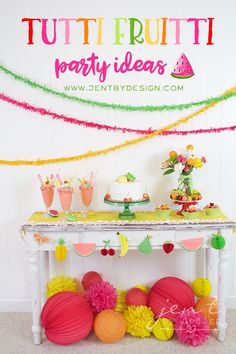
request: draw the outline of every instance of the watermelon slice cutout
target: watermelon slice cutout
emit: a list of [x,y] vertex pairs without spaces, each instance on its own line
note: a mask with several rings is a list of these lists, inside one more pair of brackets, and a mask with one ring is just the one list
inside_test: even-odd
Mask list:
[[204,237],[200,237],[198,238],[189,239],[185,240],[182,240],[181,243],[184,249],[188,250],[189,251],[196,251],[200,249],[203,245],[204,241]]
[[48,211],[48,215],[52,217],[57,217],[59,214],[57,210],[54,210],[52,209]]
[[193,76],[194,74],[194,72],[191,65],[189,61],[184,53],[182,53],[179,57],[171,74],[174,78],[183,79],[189,78]]
[[73,244],[73,248],[77,255],[84,257],[91,256],[94,252],[96,248],[96,244],[94,243],[82,243],[78,244]]

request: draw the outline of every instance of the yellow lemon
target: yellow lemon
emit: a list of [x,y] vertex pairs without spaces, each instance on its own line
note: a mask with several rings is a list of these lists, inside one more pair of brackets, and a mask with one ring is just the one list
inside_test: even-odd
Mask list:
[[138,288],[147,294],[148,294],[149,290],[149,288],[143,285],[136,285],[135,288]]
[[193,150],[194,149],[193,145],[189,144],[190,145],[187,145],[186,149],[189,150]]
[[152,329],[152,332],[157,339],[162,340],[167,340],[171,339],[174,333],[174,326],[171,320],[170,320],[166,318],[160,318],[160,319],[156,321]]
[[196,296],[201,298],[209,296],[212,290],[211,284],[209,280],[206,278],[196,278],[192,284],[192,288]]

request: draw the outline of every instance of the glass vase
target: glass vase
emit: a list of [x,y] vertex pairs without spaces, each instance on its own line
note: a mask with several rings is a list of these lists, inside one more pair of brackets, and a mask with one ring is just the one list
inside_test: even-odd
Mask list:
[[186,174],[180,173],[178,181],[179,185],[178,184],[178,189],[179,189],[186,193],[187,197],[188,196],[192,195],[193,191],[193,185],[191,172],[190,174]]

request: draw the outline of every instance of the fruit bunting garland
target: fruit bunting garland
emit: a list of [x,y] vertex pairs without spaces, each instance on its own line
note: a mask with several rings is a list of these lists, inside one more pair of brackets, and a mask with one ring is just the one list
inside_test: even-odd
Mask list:
[[146,254],[150,254],[152,251],[152,246],[150,241],[152,237],[148,235],[147,235],[143,241],[138,245],[138,250],[142,253]]
[[121,250],[120,253],[119,257],[123,257],[127,254],[129,249],[129,245],[127,237],[123,234],[119,232],[117,232],[117,235],[119,239],[120,243]]
[[108,240],[104,240],[103,242],[104,244],[104,248],[102,248],[100,252],[102,256],[108,256],[106,255],[113,256],[114,256],[116,252],[115,251],[112,247],[111,249],[110,242],[112,241]]
[[65,240],[62,238],[61,237],[58,241],[58,243],[55,249],[55,259],[58,261],[64,261],[66,259],[67,255],[67,249],[65,245]]
[[44,236],[41,235],[37,233],[38,234],[34,234],[34,240],[41,245],[42,244],[47,244],[49,240],[48,237]]
[[78,244],[73,244],[73,248],[76,254],[82,257],[86,257],[90,256],[95,252],[96,248],[96,244],[94,243],[80,243]]
[[169,254],[170,253],[174,250],[174,244],[170,241],[165,241],[163,245],[162,246],[163,249],[165,253]]
[[212,248],[217,249],[215,250],[220,250],[224,248],[225,246],[225,238],[219,233],[215,234],[214,233],[211,240],[211,244]]
[[197,251],[202,248],[202,247],[204,243],[204,237],[197,237],[199,238],[195,238],[189,239],[181,240],[181,243],[184,249],[191,252],[196,251]]

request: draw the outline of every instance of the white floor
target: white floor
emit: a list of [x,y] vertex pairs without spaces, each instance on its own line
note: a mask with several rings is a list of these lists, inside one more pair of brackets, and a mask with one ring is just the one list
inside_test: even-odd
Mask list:
[[236,310],[228,312],[228,324],[227,337],[225,342],[220,343],[212,336],[206,343],[199,347],[194,348],[180,344],[176,339],[165,342],[158,341],[154,338],[140,339],[131,337],[127,335],[124,339],[115,344],[109,345],[101,343],[94,335],[89,336],[87,339],[79,343],[65,347],[54,345],[44,338],[42,344],[38,346],[33,345],[32,340],[30,326],[31,328],[31,315],[27,313],[0,313],[0,354],[16,354],[53,353],[58,354],[62,353],[91,354],[95,353],[98,354],[108,353],[117,354],[139,354],[143,353],[148,354],[169,353],[173,354],[196,353],[209,354],[207,353],[218,354],[236,354]]

